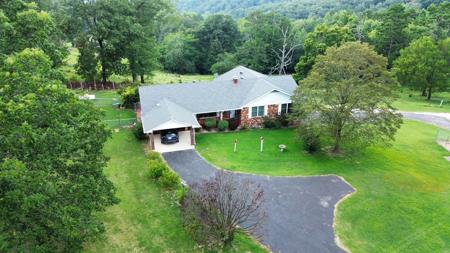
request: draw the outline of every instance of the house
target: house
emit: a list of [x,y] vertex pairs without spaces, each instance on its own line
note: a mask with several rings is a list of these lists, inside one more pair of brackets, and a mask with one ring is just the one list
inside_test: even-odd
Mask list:
[[[139,92],[141,107],[141,118],[144,133],[149,134],[150,147],[157,151],[162,152],[193,148],[195,144],[195,129],[201,128],[207,118],[212,118],[229,121],[230,128],[251,127],[261,127],[264,115],[273,118],[280,114],[287,113],[291,106],[291,97],[297,85],[291,75],[275,76],[268,76],[242,66],[238,66],[211,81],[176,84],[168,84],[144,86],[139,88]],[[168,130],[178,131],[179,137],[179,143],[170,145],[161,144],[161,133]]]

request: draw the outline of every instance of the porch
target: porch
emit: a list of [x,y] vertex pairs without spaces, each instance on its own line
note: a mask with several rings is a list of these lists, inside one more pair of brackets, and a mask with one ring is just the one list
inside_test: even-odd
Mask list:
[[234,130],[238,128],[240,126],[241,122],[241,109],[237,109],[239,110],[233,110],[216,112],[202,113],[196,115],[196,118],[199,124],[203,127],[206,127],[205,122],[209,119],[214,119],[216,122],[216,126],[219,121],[224,120],[228,121],[230,130]]

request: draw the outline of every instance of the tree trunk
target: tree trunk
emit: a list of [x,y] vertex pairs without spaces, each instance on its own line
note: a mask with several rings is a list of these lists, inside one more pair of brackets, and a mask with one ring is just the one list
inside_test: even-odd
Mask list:
[[144,75],[142,74],[140,75],[141,83],[144,84],[145,82]]
[[[101,61],[102,71],[102,82],[105,84],[107,81],[107,73],[105,64],[103,54],[101,58],[100,56]],[[104,48],[103,41],[102,39],[98,39],[98,41],[100,49],[100,54],[101,54],[105,53],[103,52]],[[95,23],[95,20],[94,21]]]
[[422,91],[422,95],[420,95],[424,97],[427,96],[427,92],[425,87]]
[[137,79],[137,74],[136,73],[132,73],[132,82],[135,83],[136,83]]
[[102,62],[102,83],[106,83],[107,81],[107,75],[106,68]]
[[430,86],[428,89],[427,100],[431,100],[431,92],[432,88]]
[[341,134],[342,129],[340,127],[336,132],[335,138],[335,142],[334,146],[332,150],[333,153],[338,153],[340,152],[340,148]]

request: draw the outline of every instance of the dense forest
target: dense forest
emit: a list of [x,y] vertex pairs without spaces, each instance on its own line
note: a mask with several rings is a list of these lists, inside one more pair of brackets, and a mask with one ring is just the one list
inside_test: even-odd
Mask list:
[[206,1],[202,0],[180,0],[176,2],[178,7],[181,11],[195,12],[204,14],[211,13],[223,13],[228,14],[234,17],[244,17],[253,11],[258,10],[277,12],[292,18],[307,18],[311,16],[322,16],[331,11],[347,10],[351,11],[360,12],[370,9],[374,10],[376,9],[385,8],[394,3],[404,3],[410,6],[426,8],[433,3],[438,4],[443,0],[420,0],[416,1],[410,0],[365,0],[363,1],[353,0],[268,0],[210,0]]
[[[89,82],[101,81],[106,83],[112,75],[131,76],[134,83],[145,83],[156,69],[179,74],[194,73],[207,74],[222,73],[237,65],[243,65],[263,73],[272,74],[292,73],[297,80],[304,79],[314,64],[314,59],[325,52],[327,47],[336,46],[348,41],[368,42],[380,54],[388,58],[389,70],[394,66],[394,62],[405,48],[413,41],[429,36],[437,47],[445,52],[444,40],[449,37],[450,23],[450,3],[446,1],[422,1],[403,4],[389,1],[327,1],[309,2],[273,1],[269,4],[294,5],[286,9],[293,11],[306,11],[304,15],[289,15],[296,18],[288,18],[282,10],[267,8],[269,2],[242,2],[243,7],[247,4],[258,7],[241,18],[232,18],[237,15],[219,14],[204,15],[190,12],[179,12],[170,0],[151,1],[145,0],[125,1],[121,0],[73,1],[42,0],[35,3],[16,0],[2,3],[1,24],[4,36],[2,54],[6,55],[34,45],[41,48],[51,59],[54,66],[63,68],[70,48],[78,50],[75,68],[76,78]],[[216,2],[217,11],[230,9],[231,14],[236,14],[232,0],[223,4]],[[32,40],[23,40],[24,34],[30,34]],[[180,1],[179,5],[189,6],[189,1]],[[212,1],[204,1],[196,7],[205,6]],[[66,75],[67,80],[75,77]],[[415,83],[409,80],[408,85]]]

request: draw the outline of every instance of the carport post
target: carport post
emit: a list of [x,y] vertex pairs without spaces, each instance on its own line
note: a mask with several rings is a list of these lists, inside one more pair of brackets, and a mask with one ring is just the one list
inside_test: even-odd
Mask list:
[[190,133],[191,141],[191,145],[196,145],[195,138],[195,129],[192,127],[191,126]]
[[154,140],[154,136],[153,133],[150,133],[148,134],[149,138],[149,147],[152,149],[150,150],[155,150]]

